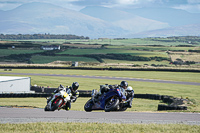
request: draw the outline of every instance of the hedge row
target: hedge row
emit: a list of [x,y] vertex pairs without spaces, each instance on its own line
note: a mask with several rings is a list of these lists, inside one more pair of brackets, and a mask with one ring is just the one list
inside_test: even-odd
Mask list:
[[0,66],[0,68],[5,70],[9,69],[7,70],[18,69],[67,69],[84,70],[103,70],[124,71],[162,71],[179,72],[200,72],[200,70],[194,69],[193,70],[189,69],[184,69],[172,68],[174,69],[166,68],[115,68],[111,67],[107,68],[102,68],[94,67],[96,68],[90,67],[67,67],[51,66]]
[[34,97],[47,97],[51,95],[48,93],[6,93],[4,94],[0,94],[0,98],[19,98]]
[[[7,93],[3,94],[0,94],[0,98],[20,98],[35,97],[48,97],[52,94],[50,93]],[[83,94],[83,93],[78,96],[83,97],[89,97],[92,95],[90,94]]]
[[167,110],[187,110],[187,107],[185,106],[173,106],[160,104],[158,106],[158,111]]

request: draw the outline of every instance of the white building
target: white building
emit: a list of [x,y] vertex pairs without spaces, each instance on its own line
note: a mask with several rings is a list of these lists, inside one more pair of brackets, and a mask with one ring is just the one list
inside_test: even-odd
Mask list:
[[60,50],[60,46],[58,45],[47,45],[45,46],[41,46],[41,49],[44,50]]
[[29,77],[21,77],[5,76],[0,76],[0,93],[28,93],[30,92],[31,82],[31,78]]

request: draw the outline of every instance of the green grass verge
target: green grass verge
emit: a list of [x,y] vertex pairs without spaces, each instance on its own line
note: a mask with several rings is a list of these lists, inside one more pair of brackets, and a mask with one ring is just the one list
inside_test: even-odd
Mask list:
[[16,124],[0,124],[1,132],[8,133],[6,132],[24,133],[28,133],[26,132],[33,133],[37,132],[48,133],[52,133],[57,132],[62,133],[75,132],[80,133],[78,132],[84,133],[88,132],[91,133],[95,132],[96,133],[103,133],[101,132],[108,133],[112,133],[110,132],[117,133],[133,133],[131,132],[138,133],[144,133],[142,132],[149,133],[159,133],[163,132],[174,133],[174,132],[179,133],[186,133],[190,132],[195,133],[199,133],[200,127],[200,126],[196,125],[173,124],[121,124],[101,123],[44,123],[40,122],[38,123]]

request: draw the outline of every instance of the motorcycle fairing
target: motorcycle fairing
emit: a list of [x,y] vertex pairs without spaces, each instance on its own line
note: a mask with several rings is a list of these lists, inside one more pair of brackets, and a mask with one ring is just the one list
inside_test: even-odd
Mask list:
[[120,90],[118,89],[110,89],[110,91],[105,94],[103,94],[100,98],[100,106],[103,110],[105,108],[105,104],[107,101],[109,99],[114,96],[118,96],[120,99],[121,101],[122,94]]

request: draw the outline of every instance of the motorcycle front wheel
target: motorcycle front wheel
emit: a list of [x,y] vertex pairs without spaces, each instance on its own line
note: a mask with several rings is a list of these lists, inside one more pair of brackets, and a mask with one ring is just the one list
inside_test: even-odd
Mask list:
[[59,108],[59,107],[63,102],[63,100],[61,99],[55,99],[53,103],[52,102],[51,111],[54,111]]
[[104,107],[105,112],[116,111],[119,104],[119,99],[117,97],[113,97],[115,98],[111,98],[105,105],[105,109]]
[[93,101],[91,98],[90,100],[88,100],[84,106],[84,110],[87,112],[91,112],[92,111]]
[[50,111],[49,107],[48,106],[47,104],[44,109],[44,111]]

